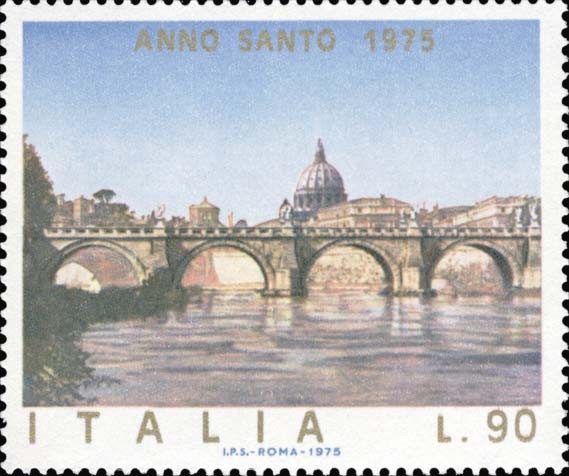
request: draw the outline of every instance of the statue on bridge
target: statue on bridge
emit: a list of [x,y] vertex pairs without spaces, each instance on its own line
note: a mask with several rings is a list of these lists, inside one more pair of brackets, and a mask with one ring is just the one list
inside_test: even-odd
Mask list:
[[417,215],[416,208],[413,207],[411,210],[410,215],[409,222],[409,226],[416,227],[417,225]]
[[407,215],[405,211],[403,209],[400,214],[400,226],[406,226],[407,224]]
[[165,217],[166,206],[165,204],[161,204],[152,211],[150,217],[151,225],[161,228],[165,227],[164,221],[165,223],[164,215]]
[[517,228],[522,228],[523,226],[523,208],[521,207],[517,207],[514,212],[514,227]]
[[279,220],[281,224],[283,224],[292,220],[293,209],[292,206],[288,200],[289,199],[284,199],[284,200],[280,207],[279,208]]
[[530,221],[530,227],[534,228],[540,226],[541,215],[540,205],[538,201],[537,200],[533,202],[533,203],[529,205]]

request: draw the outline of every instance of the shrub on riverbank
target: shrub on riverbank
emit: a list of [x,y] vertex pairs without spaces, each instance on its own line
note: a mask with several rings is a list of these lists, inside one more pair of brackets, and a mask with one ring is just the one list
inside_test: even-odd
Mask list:
[[184,290],[166,291],[147,285],[139,289],[129,289],[111,288],[102,290],[99,294],[94,294],[84,291],[56,286],[46,289],[26,289],[24,293],[24,334],[28,336],[65,333],[74,330],[81,330],[89,324],[100,322],[122,320],[132,318],[142,318],[153,315],[164,310],[175,308],[183,308],[188,300]]
[[106,380],[95,377],[93,369],[87,365],[88,354],[82,351],[78,344],[81,334],[90,324],[138,318],[150,317],[168,309],[184,308],[187,302],[187,293],[183,290],[167,290],[157,282],[151,282],[138,289],[127,289],[111,288],[102,290],[99,294],[56,286],[41,289],[25,288],[24,296],[24,405],[72,405],[84,401],[79,390],[82,386],[106,384]]

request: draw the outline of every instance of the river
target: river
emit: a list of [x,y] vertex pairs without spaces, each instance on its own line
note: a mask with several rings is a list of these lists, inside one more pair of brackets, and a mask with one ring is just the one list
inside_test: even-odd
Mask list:
[[87,364],[95,369],[95,375],[114,384],[83,387],[80,393],[100,405],[195,406],[337,406],[522,405],[539,404],[541,399],[541,307],[539,298],[520,297],[504,299],[494,297],[446,298],[391,298],[372,294],[341,292],[315,295],[305,298],[264,298],[254,293],[204,293],[189,303],[185,311],[168,311],[152,318],[91,325],[81,336],[79,345],[89,356]]

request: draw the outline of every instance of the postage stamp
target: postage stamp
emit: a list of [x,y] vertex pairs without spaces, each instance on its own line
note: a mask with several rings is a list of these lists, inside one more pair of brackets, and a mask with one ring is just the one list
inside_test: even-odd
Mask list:
[[263,5],[182,5],[12,4],[4,4],[6,153],[5,333],[5,451],[8,469],[179,470],[323,470],[430,470],[563,468],[563,424],[563,240],[563,3],[460,5]]

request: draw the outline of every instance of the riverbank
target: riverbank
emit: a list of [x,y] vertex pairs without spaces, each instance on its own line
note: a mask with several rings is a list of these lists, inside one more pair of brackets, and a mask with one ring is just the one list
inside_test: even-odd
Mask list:
[[72,405],[80,402],[89,403],[81,395],[77,388],[86,385],[97,386],[111,383],[94,375],[94,370],[87,365],[88,354],[80,349],[78,342],[83,332],[92,324],[107,322],[116,322],[131,319],[145,319],[167,310],[183,310],[189,301],[191,295],[197,296],[200,291],[195,289],[165,290],[157,285],[147,285],[137,289],[113,288],[105,289],[96,294],[76,289],[69,289],[58,286],[42,289],[30,288],[24,289],[24,353],[23,357],[24,369],[24,405]]

